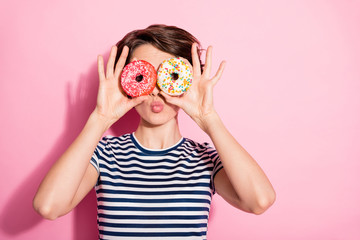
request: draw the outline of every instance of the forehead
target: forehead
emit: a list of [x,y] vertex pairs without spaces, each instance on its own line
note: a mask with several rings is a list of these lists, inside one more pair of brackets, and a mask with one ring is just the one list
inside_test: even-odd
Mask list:
[[132,53],[130,61],[137,60],[144,60],[150,63],[157,69],[161,63],[163,61],[167,59],[175,56],[168,53],[162,51],[156,48],[150,44],[145,44],[138,46]]

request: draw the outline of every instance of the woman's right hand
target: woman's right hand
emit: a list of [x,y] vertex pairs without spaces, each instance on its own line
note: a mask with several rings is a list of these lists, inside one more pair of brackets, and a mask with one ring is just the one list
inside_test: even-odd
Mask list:
[[120,75],[126,62],[129,50],[128,46],[124,46],[120,57],[118,61],[114,70],[115,59],[117,51],[117,47],[113,46],[111,49],[109,60],[108,59],[105,75],[104,68],[104,61],[101,55],[98,56],[99,89],[97,99],[97,103],[96,107],[94,111],[99,117],[110,124],[109,127],[124,115],[131,109],[145,100],[146,96],[129,99],[126,94],[121,87],[120,80]]

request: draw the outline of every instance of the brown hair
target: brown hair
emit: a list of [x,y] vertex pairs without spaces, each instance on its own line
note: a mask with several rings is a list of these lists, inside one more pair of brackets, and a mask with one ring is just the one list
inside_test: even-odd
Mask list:
[[126,62],[127,65],[130,60],[132,52],[135,48],[141,45],[146,44],[150,44],[160,50],[173,55],[177,57],[181,57],[185,58],[192,64],[191,48],[193,43],[196,42],[198,46],[197,50],[201,67],[201,72],[203,69],[203,65],[200,58],[201,53],[200,42],[192,35],[188,32],[182,29],[175,26],[169,26],[161,24],[154,24],[144,29],[136,30],[132,31],[125,35],[123,39],[116,44],[118,48],[115,63],[117,62],[121,54],[122,50],[125,45],[129,47],[129,53]]

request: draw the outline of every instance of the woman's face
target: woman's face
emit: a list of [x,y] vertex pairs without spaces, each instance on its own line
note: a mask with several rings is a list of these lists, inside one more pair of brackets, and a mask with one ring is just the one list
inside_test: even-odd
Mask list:
[[[135,107],[136,110],[139,114],[142,120],[152,125],[160,125],[164,124],[170,120],[175,119],[180,108],[171,104],[166,103],[162,96],[160,94],[160,90],[157,85],[156,86],[151,94],[147,96],[147,99],[143,102]],[[144,44],[139,46],[133,51],[131,56],[130,61],[139,60],[144,60],[151,63],[157,70],[163,61],[174,56],[168,53],[162,51],[156,48],[150,44]]]

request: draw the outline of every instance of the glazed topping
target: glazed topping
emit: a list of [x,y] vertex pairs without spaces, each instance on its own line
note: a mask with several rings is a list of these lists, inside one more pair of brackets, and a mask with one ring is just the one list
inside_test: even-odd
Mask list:
[[171,58],[166,60],[162,62],[157,72],[157,83],[161,90],[170,95],[180,95],[184,93],[191,86],[192,82],[192,71],[191,66],[185,63],[183,59],[179,57],[174,57],[176,58]]

